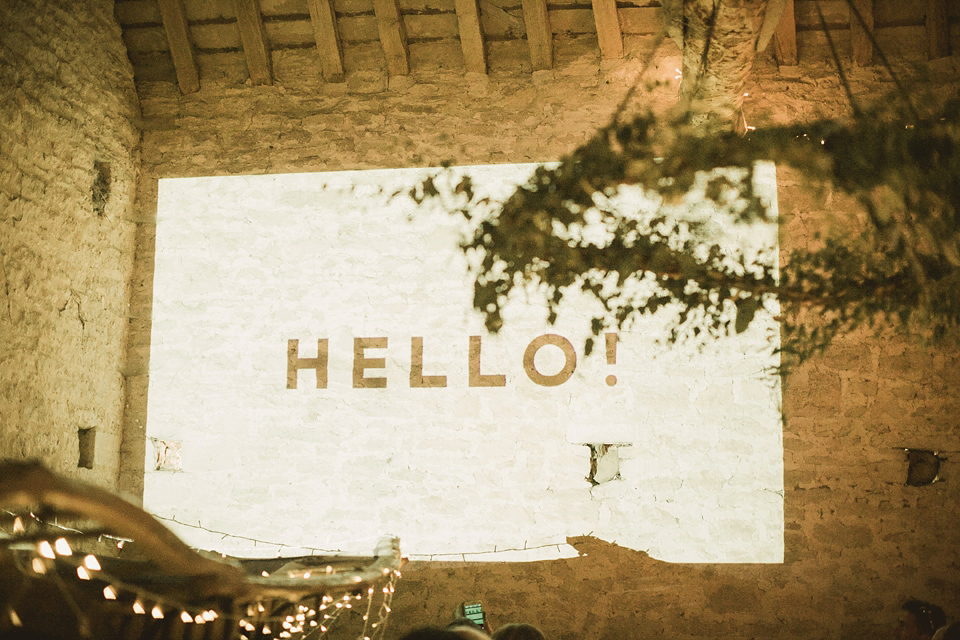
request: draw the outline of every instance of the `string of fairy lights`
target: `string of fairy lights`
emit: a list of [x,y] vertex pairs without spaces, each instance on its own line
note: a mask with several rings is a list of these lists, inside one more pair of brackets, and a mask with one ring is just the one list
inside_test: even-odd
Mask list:
[[[274,547],[278,556],[285,549],[294,549],[307,551],[311,553],[342,553],[343,549],[327,549],[296,544],[272,541],[244,535],[240,535],[206,527],[200,521],[196,524],[185,522],[174,517],[167,517],[150,513],[154,518],[174,523],[179,526],[200,530],[218,536],[222,540],[230,539],[241,540],[252,543],[254,548],[246,550],[254,553],[268,547]],[[562,557],[564,553],[564,547],[569,546],[565,539],[563,542],[549,542],[532,545],[525,541],[523,546],[500,547],[495,544],[492,549],[479,551],[458,551],[427,553],[413,553],[405,554],[406,558],[424,561],[444,560],[459,557],[464,561],[468,561],[468,557],[487,556],[533,551],[545,549],[555,549],[558,555]]]
[[[16,568],[27,578],[61,580],[61,568],[69,567],[79,581],[103,584],[101,593],[104,601],[127,607],[135,615],[158,620],[173,616],[185,625],[202,625],[216,621],[236,624],[240,640],[271,637],[299,640],[320,640],[347,618],[359,616],[363,626],[356,640],[382,640],[390,613],[397,581],[401,576],[399,570],[383,569],[381,581],[336,597],[327,593],[308,596],[298,602],[284,602],[274,609],[272,601],[262,600],[242,604],[228,612],[215,607],[190,605],[109,574],[95,554],[77,552],[67,538],[74,537],[105,540],[121,549],[133,540],[95,531],[83,531],[43,519],[33,512],[20,514],[3,510],[13,521],[10,533],[0,527],[0,545],[11,551]],[[24,627],[24,616],[17,612],[18,602],[5,602],[5,611],[0,613],[12,627]],[[70,610],[79,612],[79,607],[68,589],[60,588]],[[311,571],[287,572],[285,577],[310,579]],[[329,564],[322,573],[329,575],[337,572]],[[270,573],[263,571],[261,577],[269,577]]]

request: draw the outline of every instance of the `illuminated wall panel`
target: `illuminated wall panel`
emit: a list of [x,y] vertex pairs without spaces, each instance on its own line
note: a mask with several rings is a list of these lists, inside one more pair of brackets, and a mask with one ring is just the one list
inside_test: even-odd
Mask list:
[[[392,193],[423,178],[427,170],[374,171],[160,180],[147,432],[159,452],[177,446],[179,468],[148,461],[144,504],[191,544],[239,555],[297,554],[319,549],[369,554],[378,535],[399,535],[403,551],[415,559],[532,560],[576,555],[566,537],[589,534],[670,562],[782,562],[783,549],[782,450],[779,379],[767,372],[779,333],[768,313],[745,333],[706,347],[667,349],[657,343],[665,319],[650,318],[617,335],[615,351],[606,352],[603,335],[593,356],[584,357],[584,342],[595,306],[571,295],[555,325],[546,324],[544,309],[520,296],[507,308],[505,330],[490,336],[471,304],[472,282],[457,244],[463,221],[442,211],[421,209]],[[529,175],[535,165],[466,167],[481,187],[501,196]],[[590,444],[615,444],[601,461],[598,485],[590,483]],[[757,186],[777,207],[773,166],[760,168]],[[773,225],[738,237],[752,246],[777,243]],[[624,196],[623,206],[650,206],[640,196]],[[692,215],[710,215],[701,203],[691,202]]]

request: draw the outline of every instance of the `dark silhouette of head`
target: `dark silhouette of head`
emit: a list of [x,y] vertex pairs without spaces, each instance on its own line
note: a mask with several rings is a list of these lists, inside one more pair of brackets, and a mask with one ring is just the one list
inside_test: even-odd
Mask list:
[[541,631],[533,625],[521,623],[512,623],[501,626],[497,629],[492,636],[493,640],[545,640],[545,637]]
[[898,629],[898,640],[930,640],[937,629],[945,624],[946,618],[943,610],[939,606],[926,602],[912,599],[905,602],[901,608],[901,614]]

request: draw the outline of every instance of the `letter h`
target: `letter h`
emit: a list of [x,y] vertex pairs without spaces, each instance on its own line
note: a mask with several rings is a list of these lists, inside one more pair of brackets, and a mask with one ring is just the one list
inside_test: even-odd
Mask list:
[[298,370],[303,369],[316,369],[316,388],[321,389],[327,388],[328,348],[328,339],[318,339],[318,354],[316,358],[299,358],[299,341],[291,338],[288,342],[287,365],[287,389],[297,389]]

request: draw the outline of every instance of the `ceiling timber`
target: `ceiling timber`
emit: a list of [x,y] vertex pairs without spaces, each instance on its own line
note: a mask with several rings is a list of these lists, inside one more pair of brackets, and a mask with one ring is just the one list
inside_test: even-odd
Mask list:
[[[432,65],[462,72],[536,71],[555,67],[559,49],[575,42],[579,51],[595,51],[598,59],[615,60],[644,50],[662,29],[664,8],[702,0],[651,0],[116,0],[115,11],[138,81],[175,81],[184,94],[197,91],[204,81],[220,76],[241,77],[251,85],[270,84],[288,67],[330,83],[344,82],[353,71],[378,70],[392,77],[412,74]],[[819,0],[825,24],[853,64],[876,64],[871,36],[881,43],[891,39],[916,41],[924,58],[949,56],[952,29],[960,24],[960,4],[941,0],[854,0],[863,20],[857,19],[846,0]],[[823,32],[815,0],[784,0],[772,39],[772,52],[780,65],[795,66],[804,54],[804,42],[814,43]]]

